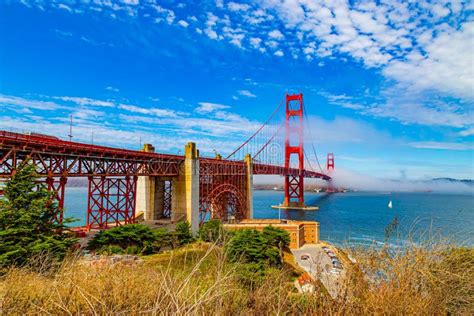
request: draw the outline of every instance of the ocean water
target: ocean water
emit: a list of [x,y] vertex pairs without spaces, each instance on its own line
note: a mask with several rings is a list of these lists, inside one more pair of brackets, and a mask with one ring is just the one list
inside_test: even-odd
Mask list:
[[[271,209],[271,205],[277,205],[283,201],[283,191],[254,191],[254,218],[282,218],[300,220],[314,220],[319,222],[321,239],[340,245],[370,245],[384,242],[386,237],[385,230],[395,219],[399,222],[389,240],[393,247],[402,247],[410,241],[419,242],[429,239],[446,239],[459,245],[474,246],[474,195],[470,194],[410,193],[353,192],[332,194],[307,192],[305,196],[306,204],[319,206],[319,211],[280,210]],[[66,188],[66,196],[65,207],[67,216],[79,219],[74,225],[84,225],[87,207],[87,188],[71,188]],[[393,209],[387,206],[392,199]]]

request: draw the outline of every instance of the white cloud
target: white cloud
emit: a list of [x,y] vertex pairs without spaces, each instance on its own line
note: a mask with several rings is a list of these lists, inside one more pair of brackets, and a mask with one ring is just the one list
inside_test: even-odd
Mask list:
[[113,102],[107,101],[99,100],[83,97],[76,97],[62,96],[60,97],[54,97],[54,99],[58,99],[64,101],[72,102],[77,104],[80,105],[89,105],[105,107],[113,107],[115,106]]
[[158,23],[164,20],[169,24],[172,24],[176,17],[176,16],[173,10],[167,9],[155,4],[151,5],[150,6],[158,13],[158,17],[154,19]]
[[206,102],[200,102],[199,105],[200,106],[196,108],[195,111],[201,114],[205,114],[215,112],[215,111],[229,108],[229,106],[221,104]]
[[217,33],[213,30],[208,28],[204,30],[204,32],[209,38],[213,39],[217,39],[218,37]]
[[457,151],[472,150],[474,149],[474,145],[472,144],[457,143],[445,142],[412,142],[409,146],[416,148],[428,149],[447,150],[455,150]]
[[252,37],[251,39],[250,37],[250,42],[253,48],[259,48],[262,41],[262,39],[257,37]]
[[72,9],[68,6],[64,4],[60,4],[62,3],[58,4],[58,8],[61,9],[65,10],[69,12],[72,12]]
[[284,36],[279,30],[275,29],[268,33],[268,36],[271,38],[275,39],[280,40],[284,38]]
[[460,132],[459,131],[459,135],[464,136],[470,136],[474,135],[474,127],[470,127],[470,128],[464,130]]
[[189,26],[189,23],[183,20],[179,20],[181,21],[178,21],[178,24],[183,27],[186,28]]
[[52,102],[27,99],[19,97],[6,95],[0,95],[0,103],[2,107],[15,108],[33,109],[42,110],[56,110],[62,108],[62,106]]
[[467,99],[474,100],[474,67],[472,55],[474,48],[474,22],[470,22],[462,24],[462,29],[458,31],[444,32],[440,34],[424,47],[426,53],[422,56],[418,50],[413,50],[407,55],[406,60],[395,61],[389,64],[383,71],[386,76],[395,79],[400,82],[405,83],[413,89],[424,90],[434,89],[453,96]]
[[450,10],[446,7],[440,4],[434,4],[432,8],[432,12],[437,16],[441,18],[442,18],[450,14]]
[[251,7],[247,4],[242,4],[234,2],[229,2],[228,5],[227,5],[230,11],[246,11]]
[[279,50],[275,52],[274,55],[280,57],[284,56],[284,55],[283,51]]
[[145,108],[133,105],[121,104],[118,107],[121,109],[131,112],[143,114],[149,114],[154,115],[160,117],[177,117],[177,115],[175,111],[166,109],[150,108]]
[[119,92],[119,89],[111,86],[107,86],[105,89],[109,91],[115,92]]
[[240,95],[252,98],[255,98],[256,96],[256,95],[252,93],[248,90],[240,90],[238,91],[239,95]]

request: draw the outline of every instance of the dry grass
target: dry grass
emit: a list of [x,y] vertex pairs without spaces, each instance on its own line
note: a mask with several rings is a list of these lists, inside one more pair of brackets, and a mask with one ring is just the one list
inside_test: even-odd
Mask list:
[[471,314],[474,310],[474,249],[450,249],[446,246],[432,247],[413,246],[407,251],[391,254],[385,249],[355,249],[350,254],[358,260],[358,265],[349,269],[344,294],[334,301],[321,291],[313,296],[294,294],[288,270],[270,271],[265,280],[250,290],[238,281],[236,266],[227,264],[222,249],[214,245],[204,244],[194,244],[181,249],[145,258],[144,264],[127,266],[123,264],[94,266],[83,265],[76,259],[69,259],[53,274],[33,272],[29,269],[11,269],[0,281],[0,306],[2,314],[139,314],[202,314],[223,315],[232,314],[255,315],[278,314],[338,315],[385,314]]

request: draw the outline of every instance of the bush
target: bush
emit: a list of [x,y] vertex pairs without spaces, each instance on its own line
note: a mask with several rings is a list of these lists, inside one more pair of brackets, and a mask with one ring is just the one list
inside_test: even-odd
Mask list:
[[271,226],[268,226],[264,228],[262,233],[264,238],[272,245],[278,248],[283,250],[288,248],[291,240],[290,238],[290,234],[286,231],[282,229]]
[[227,254],[230,262],[254,263],[262,269],[263,269],[267,266],[279,266],[282,261],[278,248],[273,245],[274,241],[266,236],[262,233],[255,230],[244,229],[235,232],[235,234],[226,245]]
[[222,225],[221,221],[217,219],[213,219],[215,220],[210,220],[204,223],[200,228],[198,234],[199,238],[203,241],[209,242],[218,243],[222,242],[225,236],[225,232]]
[[175,235],[179,246],[180,246],[193,242],[194,240],[193,235],[192,237],[191,227],[188,222],[180,222],[176,224]]
[[32,258],[46,254],[52,257],[53,261],[61,261],[66,253],[77,241],[66,229],[63,225],[54,222],[55,216],[60,210],[52,200],[52,194],[42,184],[38,185],[38,179],[34,165],[25,162],[17,171],[5,187],[5,198],[0,201],[0,269],[13,265],[24,265]]
[[99,232],[90,240],[88,245],[89,249],[107,252],[108,247],[114,246],[114,254],[118,246],[123,252],[130,247],[135,247],[136,253],[148,254],[156,252],[156,242],[159,241],[159,236],[155,231],[148,227],[140,224],[130,224],[128,225],[120,226]]

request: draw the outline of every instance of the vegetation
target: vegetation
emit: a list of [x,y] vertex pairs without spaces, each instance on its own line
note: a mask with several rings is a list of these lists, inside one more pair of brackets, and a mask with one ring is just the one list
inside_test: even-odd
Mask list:
[[181,222],[177,223],[175,230],[176,239],[179,246],[181,246],[185,245],[194,241],[191,230],[191,227],[189,223],[184,221],[185,222]]
[[[281,236],[274,233],[277,231],[264,231],[263,233],[255,230],[250,230],[244,229],[236,232],[226,245],[227,254],[230,262],[237,262],[254,264],[260,267],[271,266],[278,266],[282,263],[282,259],[280,255],[279,250],[276,245],[277,245],[281,242],[273,237],[279,238]],[[287,233],[281,230],[282,234]]]
[[108,254],[138,254],[147,255],[160,252],[164,248],[175,248],[189,243],[194,240],[190,229],[190,225],[186,222],[178,222],[175,231],[169,231],[165,229],[153,229],[141,224],[133,224],[115,227],[108,230],[104,230],[96,234],[88,243],[88,248],[99,253]]
[[198,237],[203,241],[208,242],[218,243],[220,244],[224,241],[225,237],[225,232],[222,225],[221,221],[217,219],[213,219],[206,222],[202,225],[201,226],[198,233]]
[[57,205],[52,202],[52,195],[43,185],[37,183],[37,177],[34,166],[26,162],[17,171],[5,187],[5,198],[0,201],[0,269],[5,269],[10,266],[20,266],[28,263],[31,258],[46,254],[51,260],[60,261],[77,240],[61,225],[54,222],[55,216],[59,211]]
[[[387,247],[346,249],[358,265],[345,264],[346,271],[341,294],[333,300],[317,283],[316,294],[308,295],[295,293],[293,282],[297,272],[283,262],[282,254],[291,241],[287,232],[269,226],[261,232],[254,230],[240,230],[228,235],[224,233],[220,222],[212,221],[202,226],[199,233],[200,242],[194,242],[188,222],[178,223],[175,231],[156,230],[137,224],[118,227],[98,233],[89,243],[90,250],[107,253],[153,254],[143,257],[143,261],[89,261],[71,254],[55,269],[39,270],[28,262],[36,261],[42,267],[45,252],[59,263],[75,240],[59,225],[52,222],[57,209],[44,187],[36,188],[34,168],[28,164],[19,170],[6,187],[6,199],[0,202],[0,263],[5,272],[0,279],[0,304],[2,313],[25,314],[53,313],[76,314],[136,314],[140,313],[163,314],[304,314],[317,315],[338,314],[342,315],[381,314],[449,314],[471,315],[474,308],[474,249],[440,244],[412,245],[408,248],[395,251]],[[395,231],[397,224],[395,220],[385,233],[388,238]],[[157,254],[165,248],[172,249]]]
[[193,243],[178,249],[146,257],[143,264],[110,263],[90,265],[71,259],[65,261],[59,271],[51,275],[45,275],[22,268],[11,269],[5,277],[0,280],[0,305],[3,313],[30,314],[36,313],[109,314],[137,314],[141,312],[160,314],[239,314],[243,315],[290,314],[326,315],[330,314],[347,315],[384,314],[444,314],[471,315],[474,306],[473,249],[456,249],[445,246],[428,247],[413,245],[405,251],[389,255],[386,249],[353,249],[351,256],[357,260],[358,267],[348,269],[344,292],[334,300],[320,291],[313,295],[295,294],[291,278],[292,273],[285,265],[282,270],[268,269],[264,279],[250,287],[240,281],[239,262],[232,263],[227,260],[224,248],[211,244]]
[[124,253],[149,254],[153,253],[160,248],[160,239],[161,235],[148,227],[140,224],[131,224],[129,225],[115,227],[108,230],[104,230],[98,233],[90,240],[88,245],[89,249],[107,253]]

